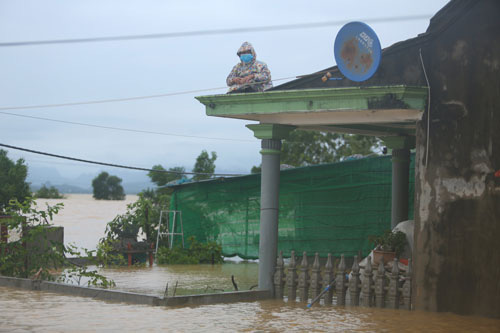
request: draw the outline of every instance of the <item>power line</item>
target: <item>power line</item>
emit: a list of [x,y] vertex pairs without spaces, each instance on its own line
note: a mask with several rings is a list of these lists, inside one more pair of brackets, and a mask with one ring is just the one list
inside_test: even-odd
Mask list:
[[[95,100],[75,102],[64,103],[50,104],[34,105],[20,106],[14,106],[0,107],[0,110],[13,110],[30,109],[47,108],[51,108],[82,105],[97,104],[119,102],[148,99],[159,98],[180,95],[202,92],[215,90],[228,89],[227,85],[226,87],[221,87],[201,89],[176,92],[160,94],[143,96],[138,96],[132,97],[111,99]],[[291,79],[295,79],[297,76],[284,78],[274,79],[271,81],[278,81]],[[261,84],[263,82],[254,82],[246,85]]]
[[84,123],[68,121],[48,118],[12,113],[0,111],[0,114],[39,120],[68,124],[75,125],[113,130],[122,131],[150,134],[166,136],[182,137],[191,138],[203,139],[216,140],[228,141],[247,142],[255,142],[255,140],[237,139],[214,137],[209,137],[189,135],[167,133],[163,132],[159,132],[143,130],[116,127],[106,126]]
[[[167,33],[163,33],[136,35],[82,38],[51,40],[31,41],[9,42],[0,43],[0,47],[11,47],[56,44],[72,44],[77,43],[100,42],[148,39],[173,38],[214,35],[229,34],[251,32],[278,31],[283,30],[306,29],[342,25],[349,21],[341,20],[343,21],[328,21],[311,23],[288,24],[267,26],[234,28],[219,29],[201,30]],[[432,14],[426,15],[418,15],[395,17],[369,18],[357,20],[355,21],[359,21],[375,23],[382,22],[392,22],[416,20],[426,19],[432,16]]]
[[201,175],[220,176],[224,177],[225,176],[229,177],[238,176],[243,176],[246,174],[226,174],[212,173],[214,174],[207,173],[185,172],[180,172],[165,170],[157,170],[137,167],[101,162],[94,161],[76,158],[60,155],[38,151],[5,144],[0,143],[0,146],[8,148],[27,152],[58,158],[80,162],[99,165],[120,168],[143,171],[154,172],[167,173],[181,175]]
[[[244,142],[254,142],[254,140],[238,139],[214,137],[209,137],[168,133],[162,132],[150,131],[127,128],[123,128],[76,122],[55,119],[28,115],[23,115],[15,113],[0,111],[0,114],[33,119],[68,124],[90,127],[115,130],[122,131],[142,133],[160,135],[203,139],[229,141]],[[134,100],[171,96],[212,90],[227,89],[227,87],[219,87],[217,88],[211,88],[178,92],[155,95],[132,97],[128,98],[99,100],[76,102],[53,104],[22,106],[4,107],[0,107],[0,110],[32,109],[37,108],[62,107],[67,106],[81,105],[102,103],[119,102]],[[292,79],[297,77],[290,77],[274,79],[273,81],[278,81]],[[257,82],[251,83],[248,85],[261,84],[261,82]]]
[[78,102],[74,102],[53,104],[34,105],[28,106],[16,106],[0,107],[0,110],[8,110],[25,109],[48,108],[62,107],[71,106],[82,105],[97,104],[128,101],[137,100],[158,98],[179,95],[195,93],[214,90],[227,89],[227,87],[216,87],[218,88],[213,88],[194,90],[185,91],[169,93],[152,95],[123,98],[96,100]]
[[43,157],[39,159],[40,158],[33,157],[25,158],[25,157],[22,152],[14,151],[14,150],[9,152],[9,157],[11,155],[12,159],[17,159],[21,158],[30,164],[44,164],[53,165],[76,166],[81,166],[81,163],[72,161],[67,161],[63,160],[59,161],[54,161],[54,159],[49,157],[45,159]]

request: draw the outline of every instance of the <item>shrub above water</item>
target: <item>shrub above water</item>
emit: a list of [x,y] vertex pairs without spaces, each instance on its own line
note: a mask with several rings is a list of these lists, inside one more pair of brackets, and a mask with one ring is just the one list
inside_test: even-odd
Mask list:
[[160,247],[156,255],[157,263],[160,264],[216,264],[223,263],[222,246],[213,241],[204,243],[198,242],[193,235],[186,240],[190,244],[188,248],[175,247],[171,249],[167,247]]
[[98,200],[125,200],[125,195],[124,190],[121,184],[122,179],[116,176],[111,176],[106,172],[101,172],[97,177],[93,179],[92,183],[93,191],[93,197]]
[[53,185],[49,188],[46,187],[46,185],[43,185],[35,194],[36,199],[37,198],[50,199],[60,199],[64,198],[64,196],[60,194],[58,190]]
[[377,236],[373,236],[373,235],[369,237],[369,241],[375,246],[376,250],[395,252],[397,257],[403,252],[407,242],[405,233],[401,232],[402,231],[393,232],[390,230],[386,230],[383,235]]

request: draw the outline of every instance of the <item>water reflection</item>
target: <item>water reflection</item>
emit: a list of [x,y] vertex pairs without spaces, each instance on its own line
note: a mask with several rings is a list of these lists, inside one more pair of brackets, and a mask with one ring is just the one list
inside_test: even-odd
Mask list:
[[0,287],[0,332],[27,332],[31,331],[46,332],[68,332],[121,331],[182,332],[225,332],[230,331],[253,332],[313,331],[318,332],[420,332],[426,331],[437,332],[494,332],[500,330],[500,320],[444,314],[401,311],[367,308],[345,308],[330,306],[319,306],[307,310],[303,304],[285,304],[280,301],[269,301],[177,308],[167,308],[104,302],[88,298],[64,296],[44,292],[26,291]]

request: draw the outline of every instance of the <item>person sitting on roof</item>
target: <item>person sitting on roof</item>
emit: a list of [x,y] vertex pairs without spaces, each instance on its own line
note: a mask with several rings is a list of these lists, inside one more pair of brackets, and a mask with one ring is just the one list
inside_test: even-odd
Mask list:
[[233,68],[226,80],[229,89],[228,93],[258,92],[266,90],[272,87],[271,74],[266,64],[263,62],[256,60],[256,54],[252,45],[245,41],[238,50],[237,53],[241,61],[236,65]]

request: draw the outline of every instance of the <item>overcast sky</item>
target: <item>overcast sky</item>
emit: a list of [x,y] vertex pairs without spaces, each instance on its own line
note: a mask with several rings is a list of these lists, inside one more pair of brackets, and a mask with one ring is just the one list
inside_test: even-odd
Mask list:
[[[210,88],[224,87],[227,74],[238,61],[236,51],[244,40],[254,44],[258,59],[267,63],[274,79],[303,75],[335,65],[333,44],[340,25],[320,28],[189,37],[72,44],[8,47],[0,47],[0,107],[65,103],[160,94]],[[446,4],[447,0],[393,1],[306,1],[302,0],[272,1],[213,1],[91,0],[79,1],[31,0],[0,0],[0,43],[23,41],[149,34],[332,21],[365,21],[377,32],[383,48],[426,31],[431,16]],[[207,117],[203,105],[193,98],[198,95],[225,93],[223,89],[208,92],[126,102],[20,110],[0,110],[6,112],[76,122],[192,136],[226,138],[219,140],[127,132],[57,123],[0,114],[0,143],[85,159],[144,167],[161,164],[167,167],[184,166],[189,170],[193,167],[195,159],[203,149],[218,152],[216,172],[248,173],[252,166],[260,163],[260,143],[245,126],[249,121]],[[72,177],[80,173],[97,172],[99,167],[9,150],[10,158],[22,157],[31,165],[55,167],[63,176]],[[399,22],[370,23],[369,18],[412,16],[428,15],[427,19]],[[275,81],[276,85],[287,81]]]

